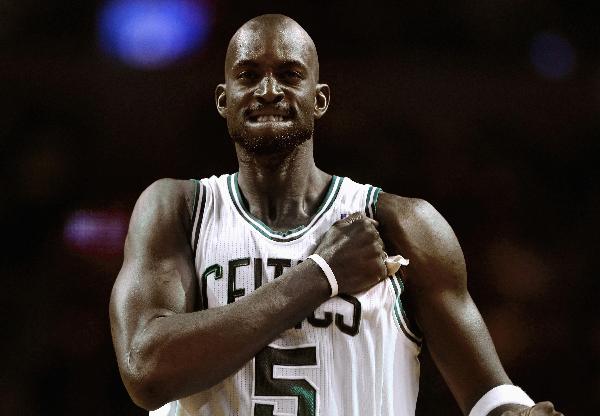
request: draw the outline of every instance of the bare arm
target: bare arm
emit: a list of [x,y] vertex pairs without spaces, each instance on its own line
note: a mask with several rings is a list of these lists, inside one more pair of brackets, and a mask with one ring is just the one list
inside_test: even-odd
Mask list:
[[[390,254],[400,253],[409,258],[411,263],[407,269],[405,278],[409,299],[416,314],[416,318],[436,364],[463,412],[467,414],[480,397],[493,387],[511,382],[501,364],[486,326],[467,289],[467,277],[464,257],[456,236],[447,222],[430,204],[421,200],[402,198],[388,194],[381,194],[378,210],[381,232]],[[525,406],[508,405],[493,411],[492,416],[510,409],[519,410]]]
[[[329,287],[320,270],[312,261],[306,261],[292,268],[277,279],[229,305],[201,311],[194,311],[197,289],[191,250],[188,240],[190,225],[189,211],[186,205],[186,194],[192,193],[191,184],[185,181],[161,180],[148,188],[140,197],[133,212],[125,248],[124,262],[112,292],[110,307],[111,329],[120,371],[126,387],[135,403],[147,409],[155,409],[167,402],[205,390],[232,374],[281,333],[308,315],[329,297]],[[351,293],[377,283],[382,266],[378,236],[372,224],[364,220],[333,227],[317,250],[336,270],[341,289]],[[353,263],[358,251],[364,252],[365,244],[370,244],[372,261],[358,265],[374,278],[351,282]]]

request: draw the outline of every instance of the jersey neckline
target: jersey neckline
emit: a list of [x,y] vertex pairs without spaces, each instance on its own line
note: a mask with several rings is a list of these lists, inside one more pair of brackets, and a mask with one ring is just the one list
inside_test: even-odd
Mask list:
[[286,242],[295,240],[306,234],[323,216],[333,205],[339,193],[344,178],[339,176],[333,175],[328,188],[327,192],[315,214],[311,218],[308,224],[284,231],[273,230],[263,222],[251,214],[245,206],[243,197],[240,191],[238,183],[238,172],[227,176],[227,186],[231,200],[237,211],[246,222],[262,235],[272,240],[279,242]]

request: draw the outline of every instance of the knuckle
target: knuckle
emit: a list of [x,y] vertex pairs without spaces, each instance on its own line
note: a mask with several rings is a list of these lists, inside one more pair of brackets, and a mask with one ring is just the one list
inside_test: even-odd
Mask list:
[[370,239],[373,239],[371,240],[376,241],[378,237],[377,232],[374,230],[367,228],[366,232]]
[[379,239],[380,237],[379,233],[375,227],[370,223],[368,223],[368,225],[366,228],[369,234],[370,235],[375,239]]
[[358,211],[353,213],[347,217],[346,218],[347,220],[354,221],[362,220],[363,216],[362,212]]
[[357,218],[351,223],[358,228],[362,229],[366,228],[366,224],[367,224],[364,218]]
[[369,245],[371,249],[370,253],[373,257],[377,259],[381,259],[382,255],[382,252],[381,247],[377,241],[376,240],[372,240]]

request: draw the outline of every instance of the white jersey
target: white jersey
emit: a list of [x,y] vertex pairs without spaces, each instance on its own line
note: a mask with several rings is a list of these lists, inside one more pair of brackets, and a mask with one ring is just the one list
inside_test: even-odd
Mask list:
[[[392,277],[359,294],[352,296],[342,294],[328,300],[296,326],[282,333],[236,373],[208,390],[166,405],[150,415],[221,416],[317,416],[403,416],[414,415],[418,391],[420,339],[411,328],[402,306],[403,283],[398,277]],[[196,196],[191,242],[194,252],[202,308],[211,308],[232,303],[274,279],[312,254],[321,238],[334,222],[356,211],[363,211],[373,218],[380,189],[369,185],[358,184],[347,178],[334,176],[321,206],[308,224],[285,232],[275,231],[250,214],[237,183],[237,173],[196,181]]]

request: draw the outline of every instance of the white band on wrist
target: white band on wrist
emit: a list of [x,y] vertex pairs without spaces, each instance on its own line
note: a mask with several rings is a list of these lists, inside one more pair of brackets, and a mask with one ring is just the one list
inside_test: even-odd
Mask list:
[[325,260],[318,254],[313,254],[307,257],[312,260],[321,268],[327,279],[331,289],[331,293],[330,297],[335,297],[338,293],[338,286],[337,281],[333,272],[331,268]]
[[501,385],[493,388],[483,395],[474,406],[468,416],[486,416],[494,409],[505,404],[519,404],[531,407],[536,403],[519,387],[512,385]]

